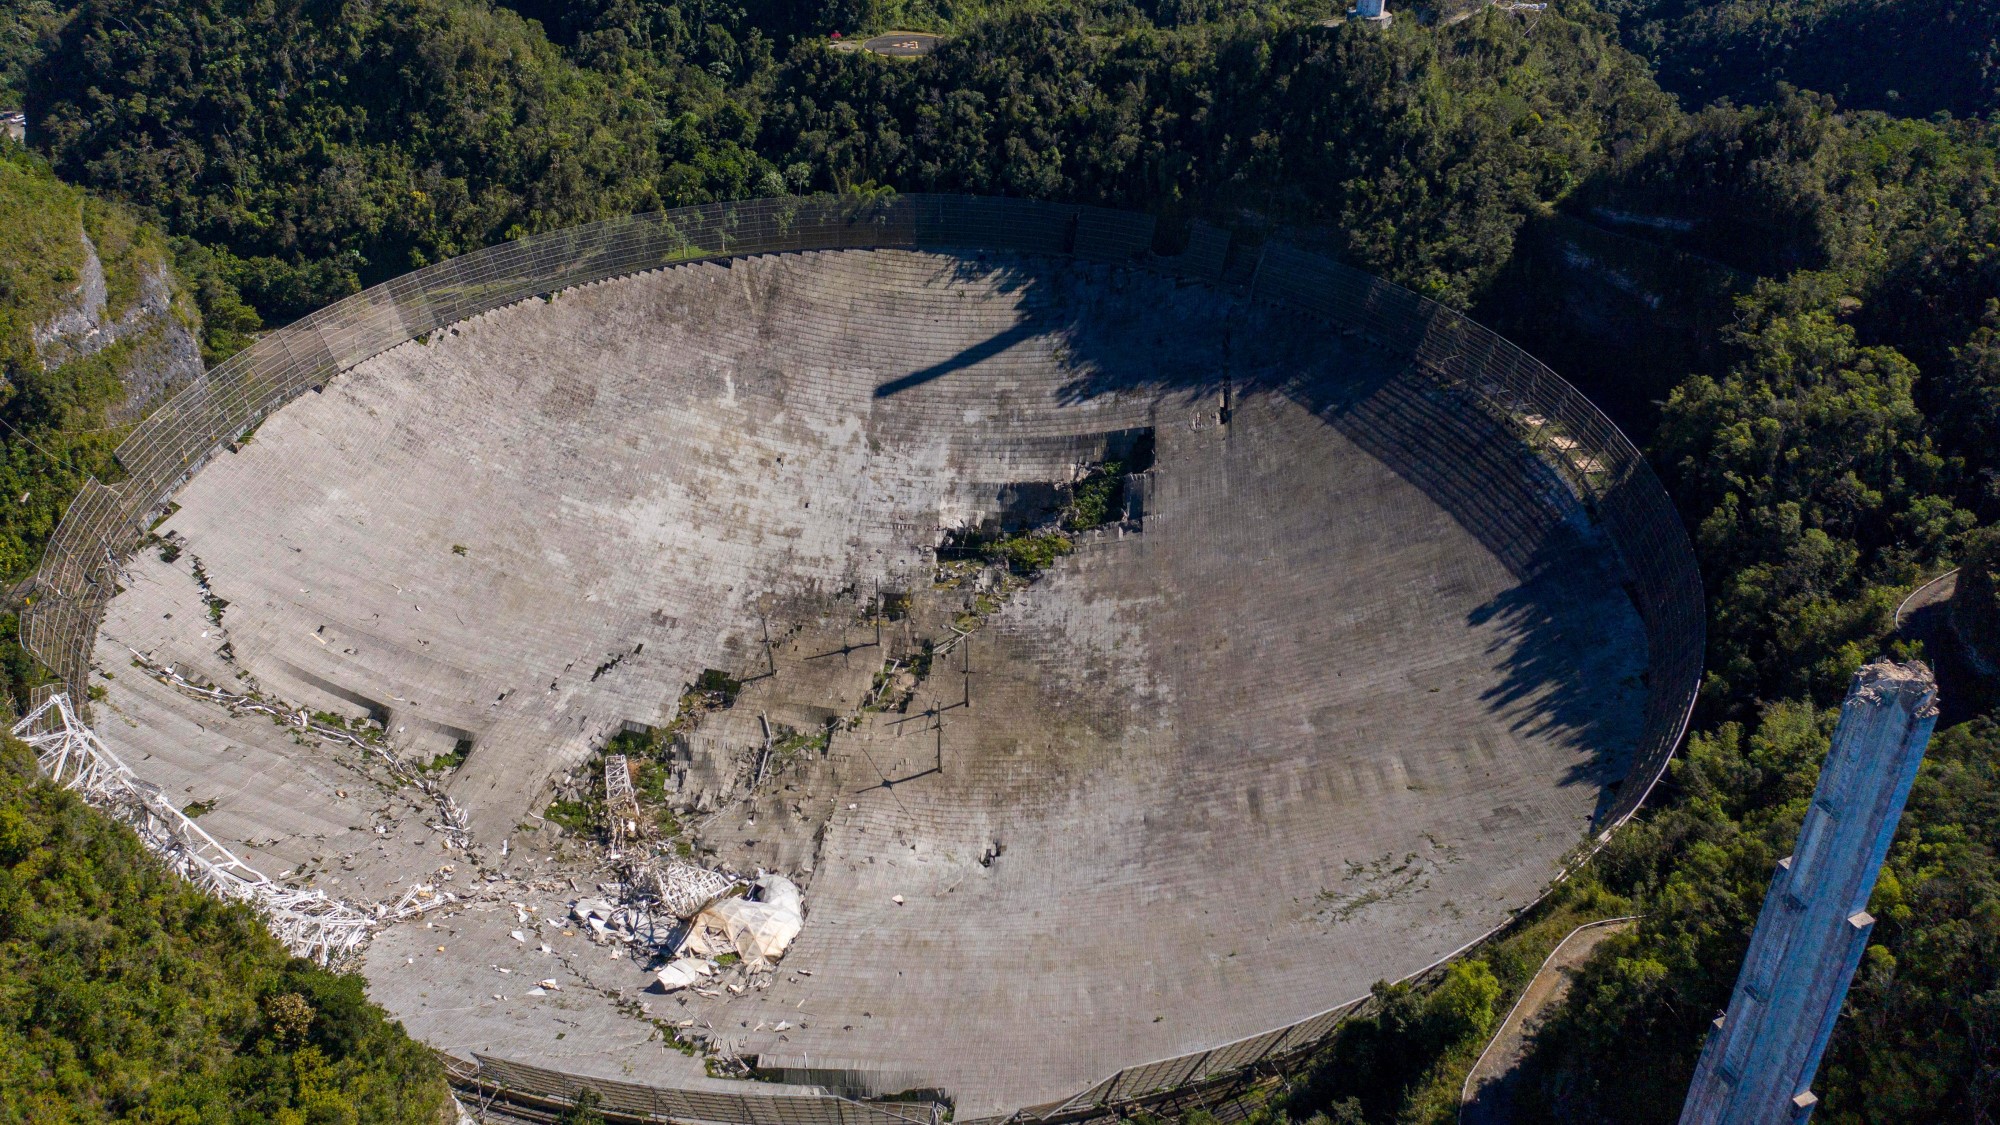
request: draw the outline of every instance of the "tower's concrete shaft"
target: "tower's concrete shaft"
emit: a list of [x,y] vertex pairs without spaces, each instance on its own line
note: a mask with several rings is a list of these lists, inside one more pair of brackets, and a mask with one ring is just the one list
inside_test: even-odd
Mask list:
[[1924,664],[1881,661],[1864,666],[1853,680],[1793,856],[1779,862],[1726,1014],[1713,1021],[1681,1119],[1682,1125],[1765,1125],[1805,1122],[1818,1099],[1809,1089],[1875,920],[1865,910],[1937,718],[1936,689],[1931,671]]

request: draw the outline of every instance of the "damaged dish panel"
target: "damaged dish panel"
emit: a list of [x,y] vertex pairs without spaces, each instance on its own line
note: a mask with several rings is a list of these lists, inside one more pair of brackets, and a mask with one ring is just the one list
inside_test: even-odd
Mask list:
[[[1615,796],[1646,714],[1647,639],[1594,517],[1509,429],[1401,360],[1220,290],[1085,262],[878,250],[776,254],[666,268],[498,308],[371,358],[290,403],[192,477],[107,609],[98,639],[107,743],[261,867],[357,901],[385,900],[420,882],[457,897],[441,911],[385,929],[366,960],[369,992],[416,1036],[455,1052],[668,1089],[745,1092],[720,1075],[757,1067],[760,1092],[950,1090],[958,1121],[1069,1097],[1127,1066],[1197,1053],[1315,1016],[1458,949],[1533,899]],[[369,754],[223,707],[215,684],[374,728],[462,811],[367,765]],[[812,900],[810,914],[775,881],[745,899],[692,871],[644,886],[641,850],[712,872],[779,871]],[[723,964],[669,993],[657,976],[691,931]],[[649,842],[602,846],[612,802]],[[546,979],[563,990],[496,995],[493,982]],[[635,816],[608,756],[629,752]],[[691,1058],[659,1039],[661,1024],[700,1048]]]

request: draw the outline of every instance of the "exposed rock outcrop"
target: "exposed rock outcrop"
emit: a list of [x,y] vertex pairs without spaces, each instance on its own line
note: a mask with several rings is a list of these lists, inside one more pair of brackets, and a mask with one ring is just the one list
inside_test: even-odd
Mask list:
[[90,235],[79,227],[77,233],[84,251],[77,287],[66,296],[63,309],[33,329],[35,352],[47,371],[122,343],[129,343],[127,354],[118,362],[118,373],[126,391],[123,401],[111,410],[109,419],[114,425],[132,421],[203,372],[199,342],[186,314],[175,306],[172,277],[163,261],[145,261],[138,264],[137,297],[115,317],[110,314],[106,268]]

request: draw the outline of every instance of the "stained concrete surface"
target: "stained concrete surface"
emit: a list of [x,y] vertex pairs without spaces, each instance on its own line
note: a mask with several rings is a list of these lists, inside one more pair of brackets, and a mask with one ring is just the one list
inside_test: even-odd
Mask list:
[[[784,1077],[860,1094],[939,1086],[966,1117],[1061,1098],[1120,1068],[1266,1031],[1338,1004],[1446,954],[1533,897],[1607,802],[1640,731],[1646,641],[1603,539],[1560,481],[1488,420],[1383,355],[1195,285],[1072,262],[847,250],[683,266],[522,302],[380,355],[289,405],[186,485],[161,532],[175,549],[138,556],[99,636],[106,740],[146,778],[213,805],[202,822],[262,866],[366,903],[422,878],[472,892],[464,909],[382,934],[365,959],[372,996],[438,1046],[664,1086],[730,1085],[664,1041],[680,1028]],[[688,684],[710,667],[750,679],[741,699],[690,734],[683,783],[709,803],[694,838],[713,862],[787,869],[807,884],[807,928],[768,987],[709,998],[648,992],[644,967],[575,936],[559,914],[609,872],[602,857],[539,822],[555,786],[619,728],[670,721]],[[945,636],[948,590],[878,643],[868,619],[880,591],[935,592],[940,532],[995,514],[1014,484],[1064,481],[1142,428],[1156,441],[1141,520],[1095,535],[1005,602],[892,713],[857,712],[887,658]],[[472,747],[448,787],[472,815],[474,857],[447,848],[433,807],[354,752],[301,740],[265,718],[232,717],[131,667],[133,652],[196,678],[350,716],[378,715],[408,759]],[[764,721],[805,727],[852,715],[820,758],[755,779],[742,767]],[[563,978],[563,992],[528,998],[524,981]]]

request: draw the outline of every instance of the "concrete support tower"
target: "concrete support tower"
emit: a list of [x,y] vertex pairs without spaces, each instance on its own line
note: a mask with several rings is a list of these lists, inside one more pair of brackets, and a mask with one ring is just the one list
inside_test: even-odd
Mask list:
[[1852,683],[1793,856],[1779,862],[1726,1013],[1713,1022],[1680,1120],[1682,1125],[1770,1125],[1806,1122],[1818,1100],[1809,1088],[1875,921],[1865,910],[1937,718],[1936,689],[1931,671],[1922,664],[1881,661],[1862,667]]
[[1394,16],[1385,10],[1385,0],[1356,0],[1355,7],[1350,10],[1350,17],[1383,25],[1388,24]]

